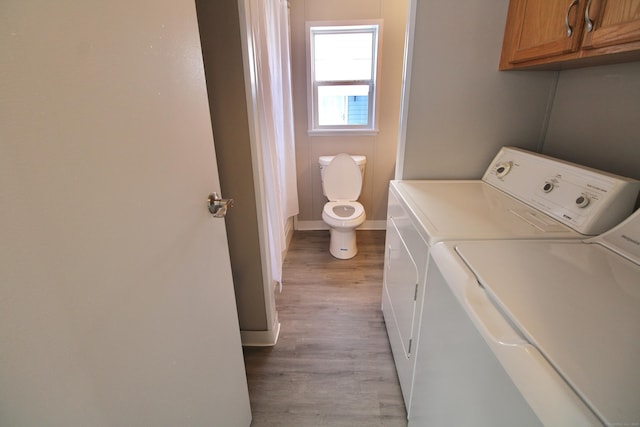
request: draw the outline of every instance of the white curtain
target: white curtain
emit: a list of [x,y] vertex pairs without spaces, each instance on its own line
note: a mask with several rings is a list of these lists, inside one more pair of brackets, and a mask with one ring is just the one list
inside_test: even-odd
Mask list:
[[267,204],[267,219],[272,278],[280,284],[282,279],[282,253],[286,246],[286,228],[287,220],[298,213],[298,201],[297,192],[291,80],[289,22],[288,7],[287,0],[249,0],[249,17],[254,51],[257,125],[256,131],[261,154],[265,197]]

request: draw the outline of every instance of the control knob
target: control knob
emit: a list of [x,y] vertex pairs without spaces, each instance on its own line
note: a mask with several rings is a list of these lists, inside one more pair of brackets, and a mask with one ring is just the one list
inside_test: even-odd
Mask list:
[[510,161],[506,161],[508,162],[502,162],[497,165],[495,170],[497,177],[501,178],[508,174],[509,173],[512,166],[512,162]]
[[583,208],[589,205],[590,201],[590,200],[588,196],[580,195],[575,201],[576,205],[581,208]]

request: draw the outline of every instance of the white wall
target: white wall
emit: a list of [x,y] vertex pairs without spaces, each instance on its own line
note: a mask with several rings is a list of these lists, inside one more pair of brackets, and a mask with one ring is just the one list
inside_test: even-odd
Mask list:
[[[366,209],[367,221],[364,226],[377,227],[375,221],[384,224],[386,212],[388,181],[393,178],[397,145],[403,52],[407,10],[407,0],[294,0],[291,5],[292,63],[297,168],[300,210],[297,223],[298,228],[320,228],[324,226],[321,217],[322,208],[326,200],[322,194],[318,158],[322,155],[331,155],[343,152],[368,156],[363,189],[360,199]],[[383,19],[383,29],[381,54],[382,64],[379,90],[379,133],[374,136],[308,136],[307,131],[307,100],[305,26],[305,21],[342,20],[358,20],[363,19]]]

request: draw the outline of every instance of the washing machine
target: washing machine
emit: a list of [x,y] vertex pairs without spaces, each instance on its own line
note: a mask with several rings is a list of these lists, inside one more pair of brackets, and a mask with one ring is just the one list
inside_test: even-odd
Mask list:
[[584,240],[524,240],[443,242],[435,244],[429,255],[425,295],[409,427],[444,425],[483,427],[517,426],[640,426],[640,210],[618,226],[597,237]]
[[430,248],[438,242],[454,240],[494,240],[517,239],[578,240],[590,235],[596,235],[613,227],[632,213],[640,188],[640,182],[512,147],[502,147],[479,180],[398,180],[390,182],[382,302],[382,310],[406,408],[410,416],[416,356],[420,351],[419,332]]

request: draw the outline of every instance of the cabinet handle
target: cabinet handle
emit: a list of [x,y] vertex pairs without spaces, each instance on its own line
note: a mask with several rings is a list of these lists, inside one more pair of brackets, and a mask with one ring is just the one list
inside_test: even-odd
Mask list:
[[587,33],[592,31],[594,26],[593,21],[589,18],[590,12],[590,8],[592,1],[593,0],[588,0],[585,10],[585,17],[584,15],[586,29]]
[[569,15],[572,8],[578,4],[579,0],[573,0],[571,4],[569,5],[565,18],[565,25],[567,38],[571,37],[573,33],[573,30],[569,22]]

